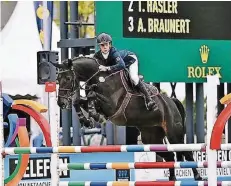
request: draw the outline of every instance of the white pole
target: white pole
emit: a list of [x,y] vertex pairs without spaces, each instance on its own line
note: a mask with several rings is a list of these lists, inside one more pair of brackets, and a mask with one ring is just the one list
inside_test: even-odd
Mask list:
[[[50,121],[51,136],[52,146],[54,147],[58,147],[59,145],[59,119],[57,110],[56,93],[57,92],[51,92],[50,94],[49,92],[50,110],[50,118],[52,118]],[[51,165],[50,169],[51,173],[51,186],[57,186],[59,182],[59,172],[58,167],[59,161],[59,157],[58,153],[54,153],[56,154],[51,154]]]
[[211,150],[210,147],[210,142],[212,130],[215,122],[216,117],[216,113],[215,111],[216,107],[217,93],[216,88],[217,90],[217,85],[219,85],[219,79],[217,75],[213,76],[207,76],[207,145],[208,165],[208,185],[211,186],[217,186],[217,172],[216,174],[217,166],[216,162],[217,158],[217,154],[216,150]]
[[[59,127],[58,118],[56,110],[57,107],[55,106],[57,105],[56,98],[56,91],[52,92],[48,92],[48,95],[44,94],[43,97],[45,97],[48,102],[49,107],[48,112],[48,120],[50,124],[51,137],[52,147],[58,147],[59,145],[59,133],[58,129]],[[51,186],[55,186],[59,185],[59,177],[58,166],[59,156],[56,152],[55,154],[51,154],[50,173],[51,171]],[[43,1],[43,8],[45,9],[43,19],[44,42],[44,50],[49,51],[50,51],[49,42],[50,40],[48,32],[49,32],[49,24],[49,16],[46,15],[48,9],[47,6],[47,1]]]

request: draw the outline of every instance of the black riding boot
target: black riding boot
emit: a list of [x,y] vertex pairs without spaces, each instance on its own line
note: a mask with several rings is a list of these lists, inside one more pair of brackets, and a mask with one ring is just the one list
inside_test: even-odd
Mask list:
[[151,97],[143,82],[141,81],[139,81],[138,85],[137,85],[141,92],[145,95],[147,102],[147,106],[149,110],[154,110],[154,111],[158,109],[158,108],[155,102]]

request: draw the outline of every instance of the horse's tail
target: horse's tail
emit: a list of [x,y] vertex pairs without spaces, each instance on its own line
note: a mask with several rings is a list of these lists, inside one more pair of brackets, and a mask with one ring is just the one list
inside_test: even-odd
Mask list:
[[186,129],[185,126],[185,120],[186,114],[185,109],[182,103],[176,98],[170,98],[173,100],[177,107],[179,111],[182,118],[182,123],[184,130]]

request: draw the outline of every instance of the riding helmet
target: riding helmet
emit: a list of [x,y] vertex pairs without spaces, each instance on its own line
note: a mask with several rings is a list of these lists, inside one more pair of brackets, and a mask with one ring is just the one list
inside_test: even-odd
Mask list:
[[100,33],[102,34],[98,35],[97,40],[97,44],[98,44],[109,43],[107,42],[111,43],[112,41],[112,37],[108,34],[104,33]]

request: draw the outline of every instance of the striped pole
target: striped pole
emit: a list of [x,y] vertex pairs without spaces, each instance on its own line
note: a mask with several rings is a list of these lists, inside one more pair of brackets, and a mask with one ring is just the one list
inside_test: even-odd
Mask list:
[[[208,163],[206,162],[133,162],[127,163],[123,162],[119,163],[112,162],[114,163],[75,163],[61,164],[59,165],[59,169],[63,171],[64,170],[91,170],[110,169],[154,169],[173,168],[208,168]],[[231,168],[231,161],[219,161],[221,162],[217,162],[217,167],[220,168]]]
[[44,153],[42,154],[49,153],[84,153],[105,152],[149,152],[153,151],[160,152],[189,151],[205,151],[205,144],[172,144],[170,145],[121,145],[101,146],[69,146],[49,147],[27,147],[23,148],[19,147],[12,147],[4,148],[3,152],[7,153],[8,154],[31,154]]
[[[204,181],[162,181],[164,182],[156,181],[133,181],[120,181],[102,182],[95,182],[91,181],[85,182],[72,182],[64,181],[66,182],[61,182],[60,181],[59,186],[208,186],[208,182]],[[217,183],[217,186],[229,186],[231,185],[231,181],[222,181]]]
[[[204,144],[172,144],[168,145],[122,145],[100,146],[70,146],[48,147],[11,147],[3,148],[3,153],[10,154],[37,154],[64,153],[85,153],[106,152],[169,152],[190,151],[206,151],[206,145]],[[220,150],[231,150],[231,144],[222,144]]]

